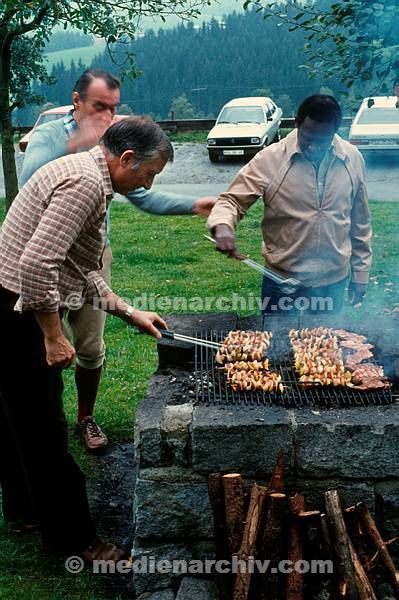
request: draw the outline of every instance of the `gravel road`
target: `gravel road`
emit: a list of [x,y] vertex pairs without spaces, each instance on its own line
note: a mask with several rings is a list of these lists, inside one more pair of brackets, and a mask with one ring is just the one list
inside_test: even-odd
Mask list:
[[[210,163],[206,149],[204,144],[192,143],[175,144],[175,162],[167,165],[164,170],[155,180],[155,186],[160,189],[168,190],[202,196],[210,194],[216,195],[225,189],[234,176],[244,163],[241,158],[233,158],[215,164]],[[366,161],[369,195],[371,199],[385,201],[390,200],[399,201],[399,153],[395,156],[391,155],[374,157]],[[22,167],[23,154],[16,150],[16,158],[18,173]],[[0,196],[4,195],[4,186],[2,169],[0,169]]]

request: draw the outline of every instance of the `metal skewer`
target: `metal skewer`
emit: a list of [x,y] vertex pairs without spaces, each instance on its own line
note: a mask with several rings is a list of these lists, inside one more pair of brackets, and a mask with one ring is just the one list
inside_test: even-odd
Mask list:
[[[242,255],[237,254],[235,255],[231,255],[235,258],[268,278],[278,285],[282,292],[287,294],[291,294],[295,292],[298,287],[300,286],[300,282],[296,279],[292,277],[286,278],[282,277],[251,259]],[[216,240],[210,236],[204,234],[205,238],[215,244],[216,244]]]

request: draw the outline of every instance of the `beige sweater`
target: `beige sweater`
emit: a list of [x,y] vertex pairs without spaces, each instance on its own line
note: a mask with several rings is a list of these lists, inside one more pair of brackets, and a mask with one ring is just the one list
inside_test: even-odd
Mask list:
[[262,195],[264,204],[263,235],[262,253],[268,266],[277,272],[294,275],[306,286],[328,285],[343,279],[351,271],[352,281],[359,283],[368,283],[371,263],[371,229],[365,178],[364,161],[358,150],[338,136],[334,137],[332,148],[332,159],[327,171],[323,196],[319,201],[315,166],[303,157],[297,142],[297,133],[295,129],[282,141],[263,150],[241,169],[227,190],[221,194],[208,219],[208,225],[211,231],[219,224],[225,224],[234,229],[249,207]]

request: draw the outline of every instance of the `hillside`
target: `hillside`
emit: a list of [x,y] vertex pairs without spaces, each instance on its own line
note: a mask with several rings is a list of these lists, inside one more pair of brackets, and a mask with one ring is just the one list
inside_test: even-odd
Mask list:
[[[289,32],[286,27],[278,27],[276,21],[263,19],[253,11],[229,14],[221,24],[216,19],[197,28],[191,23],[182,24],[172,29],[150,30],[130,47],[135,54],[136,66],[141,73],[136,79],[126,78],[122,87],[121,102],[127,104],[135,113],[148,113],[159,119],[168,118],[172,104],[177,99],[189,106],[192,116],[216,116],[223,104],[233,97],[249,95],[270,95],[282,106],[286,116],[292,114],[293,109],[306,95],[319,91],[323,84],[322,77],[309,81],[302,66],[306,60],[303,50],[304,39],[302,31]],[[48,101],[58,105],[69,104],[71,90],[83,67],[75,61],[68,70],[63,64],[54,67],[52,73],[59,83],[53,86],[43,85],[35,87],[35,92],[44,95]],[[121,75],[118,65],[125,64],[122,50],[116,49],[113,63],[107,51],[96,57],[95,65]]]

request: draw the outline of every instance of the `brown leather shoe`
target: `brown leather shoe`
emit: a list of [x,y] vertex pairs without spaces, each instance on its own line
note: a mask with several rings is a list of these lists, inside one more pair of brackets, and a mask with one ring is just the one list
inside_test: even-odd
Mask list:
[[78,429],[81,437],[84,442],[87,449],[91,451],[98,451],[103,449],[108,443],[108,439],[106,435],[97,424],[92,416],[88,416],[83,419],[78,424]]
[[117,562],[121,560],[128,559],[129,555],[127,552],[119,548],[111,543],[102,541],[98,539],[93,542],[94,543],[81,553],[81,556],[85,562],[92,564],[94,560],[103,560]]

